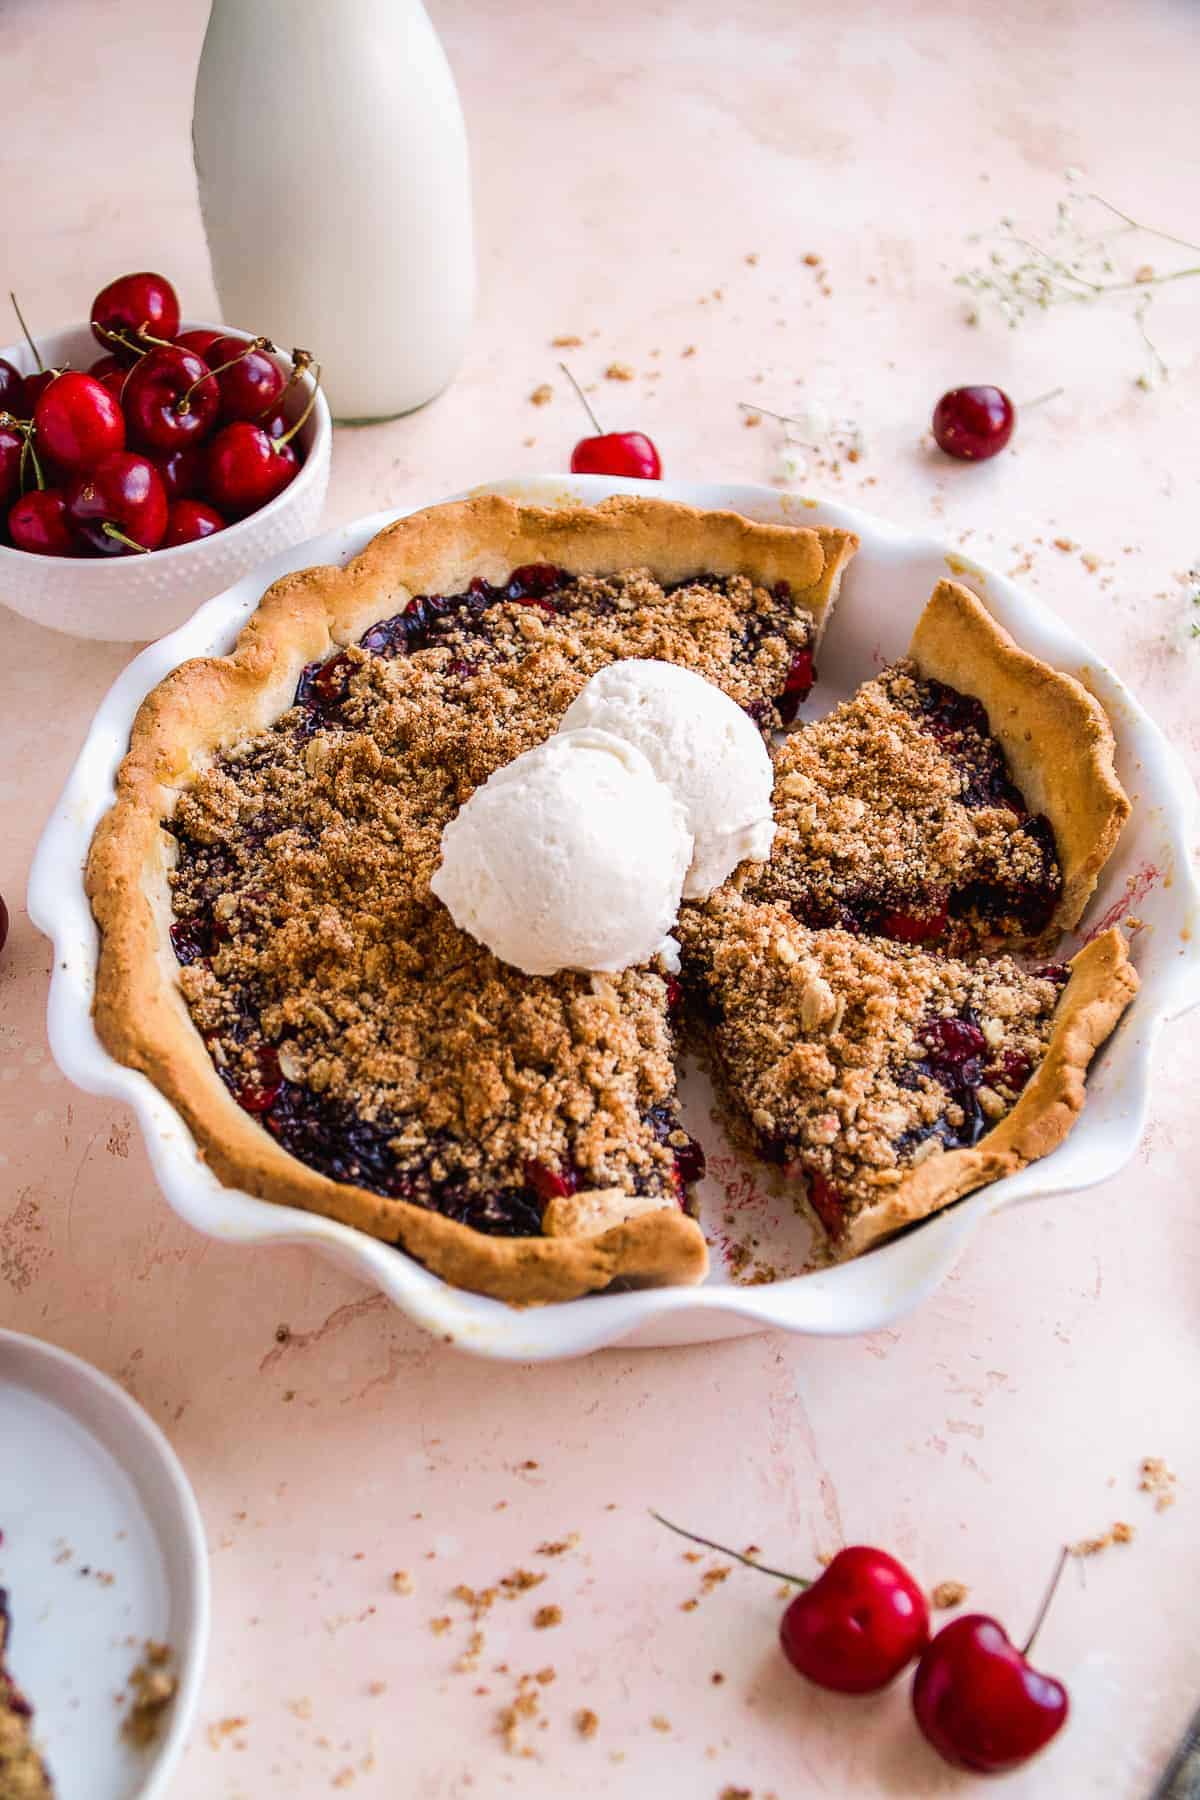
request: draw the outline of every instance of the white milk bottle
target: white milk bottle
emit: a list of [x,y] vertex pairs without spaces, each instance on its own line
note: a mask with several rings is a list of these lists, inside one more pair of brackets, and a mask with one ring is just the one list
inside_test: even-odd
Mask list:
[[463,119],[453,76],[421,0],[214,0],[196,82],[193,140],[201,203],[223,322],[314,353],[335,417],[357,422],[396,416],[424,404],[448,384],[460,364],[474,304],[474,266],[468,157]]

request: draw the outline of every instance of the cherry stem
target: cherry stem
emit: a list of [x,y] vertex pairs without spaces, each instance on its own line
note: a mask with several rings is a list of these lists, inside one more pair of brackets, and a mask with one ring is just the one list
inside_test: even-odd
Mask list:
[[680,1536],[740,1562],[745,1566],[804,1589],[812,1585],[811,1580],[766,1566],[750,1557],[709,1539],[679,1527],[651,1509],[650,1516],[673,1532]]
[[137,542],[108,521],[103,521],[101,528],[104,534],[110,538],[123,544],[129,548],[140,553],[150,553],[149,547]]
[[1070,1552],[1069,1547],[1065,1545],[1061,1548],[1055,1568],[1030,1632],[1021,1652],[1024,1657],[1028,1656],[1044,1622],[1057,1589]]
[[1057,398],[1065,392],[1064,388],[1060,386],[1038,396],[1031,400],[1021,402],[1017,410],[1021,412],[1025,412]]
[[739,408],[753,414],[760,414],[774,419],[780,422],[802,428],[803,421],[791,416],[781,414],[769,408],[752,403],[738,402]]
[[34,433],[31,425],[25,429],[19,468],[19,479],[22,493],[26,488],[25,475],[27,457],[32,463],[37,490],[44,490],[46,484],[41,464],[34,445]]
[[94,322],[93,329],[101,338],[104,342],[132,352],[139,357],[145,354],[144,348],[137,342],[131,339],[124,333]]
[[27,325],[14,292],[10,290],[10,299],[19,322],[24,337],[36,362],[38,372],[44,372],[44,364],[40,353]]
[[589,419],[597,435],[604,435],[603,431],[590,404],[577,380],[566,364],[560,361],[559,366],[573,388]]
[[312,375],[313,389],[307,404],[302,412],[286,433],[277,439],[271,440],[273,449],[279,453],[301,429],[309,418],[315,406],[320,385],[321,367],[320,363],[312,363],[310,367],[306,367],[305,373]]
[[269,418],[283,402],[293,387],[311,367],[314,360],[311,353],[296,346],[291,353],[292,368],[284,388],[277,400],[268,404],[257,417],[261,420]]
[[191,384],[181,397],[175,409],[177,414],[185,414],[189,412],[191,395],[206,381],[217,376],[244,360],[252,351],[259,350],[272,351],[274,347],[267,338],[255,338],[246,344],[238,354],[215,368],[209,368],[204,374]]

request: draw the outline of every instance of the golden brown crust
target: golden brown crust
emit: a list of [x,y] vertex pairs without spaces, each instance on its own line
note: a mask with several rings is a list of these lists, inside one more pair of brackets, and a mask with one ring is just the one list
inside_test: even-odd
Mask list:
[[381,532],[347,568],[315,567],[274,583],[228,656],[184,663],[147,696],[134,721],[130,750],[118,772],[116,802],[96,831],[85,880],[101,935],[94,1013],[99,1036],[117,1060],[146,1074],[180,1111],[219,1180],[249,1193],[333,1218],[403,1247],[449,1282],[513,1302],[561,1300],[622,1280],[688,1284],[702,1279],[707,1264],[703,1238],[695,1222],[673,1208],[623,1222],[595,1236],[522,1239],[491,1237],[421,1207],[330,1180],[292,1158],[240,1109],[217,1075],[183,1001],[169,935],[171,912],[166,876],[174,845],[159,823],[172,815],[179,792],[218,754],[267,727],[290,706],[301,669],[403,607],[414,593],[462,591],[474,575],[499,579],[524,562],[560,562],[578,574],[605,574],[644,565],[665,582],[697,574],[749,574],[765,585],[788,581],[794,602],[822,625],[833,605],[842,570],[857,544],[851,534],[755,524],[731,513],[705,513],[663,501],[616,498],[595,509],[544,510],[486,496],[414,515]]
[[1096,1050],[1108,1038],[1136,992],[1139,983],[1122,934],[1114,927],[1093,940],[1070,961],[1071,977],[1056,1010],[1054,1029],[1044,1058],[1010,1113],[974,1147],[958,1149],[924,1161],[884,1198],[854,1215],[836,1249],[839,1260],[848,1258],[986,1184],[1004,1178],[1050,1153],[1066,1138],[1085,1102],[1085,1076]]
[[1062,894],[1045,938],[1050,939],[1077,923],[1130,813],[1130,803],[1114,771],[1115,746],[1111,726],[1099,702],[1073,677],[1052,668],[1017,645],[972,592],[945,579],[935,589],[918,622],[908,652],[922,673],[979,699],[987,710],[990,732],[1003,747],[1014,778],[1032,812],[1045,814],[1053,828],[1063,881]]

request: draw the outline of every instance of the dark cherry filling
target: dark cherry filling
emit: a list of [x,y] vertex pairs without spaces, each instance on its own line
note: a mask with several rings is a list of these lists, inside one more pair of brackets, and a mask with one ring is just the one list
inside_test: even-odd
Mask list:
[[[358,641],[362,649],[389,660],[435,646],[450,632],[487,639],[491,636],[485,615],[492,606],[505,602],[536,606],[550,616],[584,607],[598,617],[615,610],[610,598],[580,601],[570,573],[552,564],[528,564],[514,569],[505,584],[495,585],[480,577],[473,578],[465,592],[453,595],[423,595],[412,597],[402,612],[371,626]],[[297,686],[294,703],[309,712],[311,726],[335,719],[355,665],[342,651],[327,661],[305,665]],[[790,724],[811,690],[815,677],[811,646],[794,649],[782,691],[773,699],[754,702],[745,709],[764,732],[774,727],[776,712],[784,724]],[[778,633],[779,617],[748,612],[741,621],[742,652],[752,658],[766,636]],[[791,584],[780,580],[771,591],[782,607],[790,608]],[[450,668],[464,680],[476,672],[477,665],[460,657]],[[688,585],[682,581],[664,591]]]

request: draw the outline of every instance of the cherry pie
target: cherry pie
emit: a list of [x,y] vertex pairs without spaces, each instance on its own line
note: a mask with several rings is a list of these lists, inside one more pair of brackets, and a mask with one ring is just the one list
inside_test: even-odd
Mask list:
[[[675,1066],[684,1029],[712,1045],[731,1110],[760,1153],[805,1173],[817,1217],[841,1254],[1052,1147],[1078,1108],[1086,1062],[1127,1001],[1133,980],[1117,938],[1062,982],[961,957],[1054,934],[1078,916],[1129,807],[1114,777],[1108,721],[1081,687],[1018,650],[967,592],[944,582],[922,618],[909,658],[778,751],[777,847],[768,865],[746,865],[706,908],[684,908],[682,979],[656,964],[616,975],[525,977],[456,929],[429,889],[445,824],[487,775],[548,735],[591,674],[620,657],[654,657],[692,666],[743,705],[770,743],[808,694],[816,651],[855,541],[848,532],[785,528],[639,498],[548,512],[486,496],[400,520],[345,569],[309,569],[273,586],[229,657],[184,664],[147,697],[89,862],[88,886],[102,935],[95,1018],[112,1054],[147,1073],[181,1111],[219,1178],[253,1193],[320,1212],[402,1247],[447,1281],[516,1302],[561,1299],[618,1282],[696,1282],[706,1271],[704,1236],[685,1208],[704,1155],[679,1122]],[[813,1140],[805,1070],[818,1057],[855,1066],[865,1103],[896,1125],[867,1155],[852,1102],[825,1146]],[[828,1019],[773,989],[777,943],[833,995]],[[867,979],[903,1024],[862,1063],[854,1009]],[[971,1048],[997,1017],[1010,1020],[991,1057]],[[1099,971],[1106,992],[1076,1016]]]
[[53,1800],[54,1788],[45,1764],[34,1744],[32,1731],[33,1709],[10,1673],[7,1664],[7,1653],[11,1624],[6,1590],[0,1588],[0,1800]]

